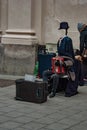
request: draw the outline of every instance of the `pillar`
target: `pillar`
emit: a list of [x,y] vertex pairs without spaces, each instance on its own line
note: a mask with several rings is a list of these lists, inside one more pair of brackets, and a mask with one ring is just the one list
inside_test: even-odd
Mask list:
[[[36,35],[36,33],[34,27],[34,13],[35,13],[33,9],[34,0],[5,0],[4,2],[7,2],[7,4],[4,3],[6,6],[5,14],[7,9],[7,17],[6,14],[4,18],[4,16],[2,16],[3,21],[4,21],[5,27],[3,30],[3,34],[1,40],[2,43],[4,47],[3,58],[2,66],[0,71],[4,74],[19,75],[25,75],[26,73],[31,74],[33,74],[33,72],[35,64],[37,57],[37,49],[38,39]],[[2,0],[2,3],[3,5],[3,1],[4,0]],[[3,27],[3,23],[2,24],[2,29]],[[2,9],[3,11],[3,8]],[[6,18],[6,21],[5,20]],[[5,23],[6,22],[6,25]]]

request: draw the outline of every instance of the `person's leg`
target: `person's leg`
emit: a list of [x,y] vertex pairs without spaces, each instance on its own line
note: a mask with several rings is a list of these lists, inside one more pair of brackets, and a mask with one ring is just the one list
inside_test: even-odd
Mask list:
[[65,95],[66,97],[70,97],[77,94],[78,93],[77,89],[78,90],[79,79],[80,69],[80,65],[78,61],[79,60],[75,60],[73,68],[73,72],[75,73],[75,80],[73,80],[70,78],[68,79],[67,86],[65,91]]
[[47,81],[48,83],[48,77],[51,77],[52,73],[53,74],[51,70],[45,70],[42,75],[43,81]]
[[76,59],[75,62],[75,71],[76,79],[78,83],[78,85],[83,86],[84,85],[83,76],[83,71],[82,62]]
[[75,80],[76,81],[68,80],[67,86],[65,92],[65,97],[70,97],[75,95],[78,94],[77,87],[78,89],[77,81]]
[[51,85],[52,87],[51,83],[52,85],[51,76],[53,74],[51,70],[45,70],[43,73],[42,77],[44,82],[47,82],[48,86],[48,94],[51,93],[52,88]]
[[53,78],[53,84],[51,94],[48,96],[51,98],[55,96],[56,95],[56,91],[59,83],[59,75],[58,74],[54,74],[50,77]]
[[83,67],[82,62],[79,62],[79,85],[82,86],[84,85],[84,80]]
[[83,64],[82,67],[83,67],[83,71],[84,79],[87,78],[87,65],[85,64]]

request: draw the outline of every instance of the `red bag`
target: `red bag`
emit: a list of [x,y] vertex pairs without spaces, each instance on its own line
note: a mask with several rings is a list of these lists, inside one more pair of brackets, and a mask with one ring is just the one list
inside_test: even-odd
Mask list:
[[[53,57],[52,60],[52,72],[55,73],[61,74],[65,74],[65,69],[63,65],[64,61],[64,58],[59,56],[57,57]],[[58,62],[58,64],[56,66],[55,63]]]

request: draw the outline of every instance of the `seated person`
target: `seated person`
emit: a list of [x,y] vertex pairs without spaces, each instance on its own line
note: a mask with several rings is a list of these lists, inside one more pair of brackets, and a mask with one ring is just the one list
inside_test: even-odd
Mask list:
[[[43,73],[43,81],[49,82],[48,81],[48,79],[52,79],[52,87],[51,92],[49,96],[51,98],[55,96],[56,94],[56,92],[59,87],[59,82],[60,78],[67,75],[66,79],[67,78],[71,78],[70,75],[72,75],[68,73],[71,72],[69,70],[73,65],[73,60],[69,58],[68,60],[62,61],[61,60],[61,64],[57,59],[55,62],[55,69],[53,73],[52,69],[48,70],[45,70]],[[63,67],[63,72],[64,73],[60,72]],[[66,60],[68,58],[67,56]],[[73,78],[72,79],[73,81]]]
[[[59,39],[57,44],[58,56],[65,56],[69,57],[73,59],[73,61],[75,61],[75,60],[74,51],[73,47],[72,40],[71,38],[67,36],[67,34],[69,26],[67,22],[61,22],[60,25],[59,31],[60,29],[64,29],[66,31],[65,36]],[[72,96],[78,93],[77,91],[78,87],[78,76],[76,74],[77,69],[75,63],[76,62],[74,62],[73,67],[72,65],[69,69],[69,72],[70,78],[69,78],[65,92],[65,96],[68,97]],[[56,93],[56,91],[59,81],[59,75],[55,73],[54,73],[50,70],[48,71],[44,71],[43,74],[43,80],[46,81],[48,80],[48,76],[52,75],[53,80],[53,84],[51,94],[50,93],[49,97],[54,97]]]
[[[52,79],[53,83],[52,81],[52,87],[51,94],[49,96],[50,98],[55,96],[56,95],[56,91],[59,81],[59,75],[56,73],[52,72],[51,68],[50,70],[45,70],[43,73],[43,81],[47,81],[48,83],[48,78]],[[57,66],[57,63],[55,63],[55,66]]]

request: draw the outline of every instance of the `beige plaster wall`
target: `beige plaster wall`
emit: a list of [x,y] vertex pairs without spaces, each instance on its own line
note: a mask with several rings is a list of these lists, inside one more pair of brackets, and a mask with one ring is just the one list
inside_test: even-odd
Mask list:
[[0,1],[0,43],[1,41],[1,31],[2,33],[1,28],[1,0]]
[[6,28],[7,30],[8,20],[8,1],[6,0],[0,0],[1,2],[0,6],[2,7],[0,7],[1,11],[1,22],[0,20],[1,24],[1,28],[2,34],[5,34]]
[[31,27],[31,19],[30,21],[31,17],[31,0],[8,0],[8,13],[9,11],[8,16],[8,29],[30,29]]
[[[34,3],[32,7],[32,10],[34,17],[35,15],[34,20],[34,28],[37,36],[39,40],[39,44],[42,44],[43,43],[42,38],[42,31],[43,33],[42,29],[43,23],[42,21],[44,20],[42,20],[44,16],[43,16],[42,12],[43,4],[43,0],[33,0],[33,4]],[[33,21],[33,20],[32,19],[32,21]]]
[[56,43],[58,38],[65,32],[62,32],[58,31],[58,27],[60,22],[63,21],[68,21],[70,26],[69,32],[68,34],[73,40],[73,42],[74,46],[78,47],[79,45],[79,34],[76,27],[78,22],[82,22],[86,23],[87,21],[87,16],[86,18],[87,12],[87,0],[67,0],[63,1],[59,0],[0,0],[1,2],[0,7],[1,13],[1,17],[0,21],[1,25],[1,29],[3,32],[3,34],[5,34],[5,30],[17,31],[18,28],[20,32],[22,30],[28,32],[32,30],[32,29],[35,31],[38,38],[40,44],[47,43]]
[[32,12],[33,0],[4,0],[6,1],[1,0],[2,4],[1,5],[1,16],[2,20],[1,21],[1,26],[3,34],[1,37],[1,44],[2,42],[0,49],[3,50],[3,53],[0,54],[2,59],[0,63],[0,73],[3,74],[23,75],[26,73],[34,74],[33,73],[33,72],[35,64],[37,57],[37,48],[38,40],[35,34],[34,26],[34,22],[31,21],[34,19],[34,12]]
[[56,43],[58,38],[63,34],[61,33],[65,33],[58,30],[59,24],[62,21],[68,21],[68,22],[70,26],[70,28],[68,34],[73,40],[73,44],[75,48],[78,48],[79,46],[79,34],[77,30],[77,23],[80,22],[87,23],[87,0],[64,0],[66,1],[58,0],[49,0],[45,1],[46,3],[46,9],[45,7],[46,13],[44,19],[44,42],[47,43],[51,42],[52,43]]
[[[21,45],[23,49],[24,46],[24,51],[25,53],[28,46],[29,52],[31,55],[33,51],[33,60],[34,58],[33,64],[34,62],[33,66],[34,68],[35,62],[36,54],[35,52],[37,43],[39,42],[39,44],[44,44],[48,43],[48,47],[50,42],[51,43],[51,49],[55,48],[54,51],[56,51],[56,45],[57,41],[61,35],[62,36],[65,32],[63,30],[61,31],[58,30],[59,24],[59,23],[63,21],[67,21],[68,22],[70,27],[68,33],[68,34],[72,39],[74,48],[79,48],[79,34],[77,30],[77,23],[80,22],[87,23],[87,0],[0,0],[0,30],[2,31],[1,40],[6,51],[6,49],[7,49],[6,53],[3,50],[3,57],[5,53],[5,57],[3,63],[7,64],[7,67],[2,65],[0,67],[2,71],[2,66],[6,69],[5,72],[10,73],[8,74],[13,73],[13,69],[15,65],[13,61],[14,61],[14,56],[12,60],[6,56],[9,52],[9,56],[10,54],[15,54],[13,50],[13,53],[12,52],[10,47],[10,50],[8,46],[14,48],[14,46],[17,48],[19,48],[18,54],[20,53],[22,56],[22,52],[20,50]],[[17,64],[18,68],[20,68],[20,64],[25,61],[23,61],[23,57],[20,58],[22,58],[20,61],[18,55],[14,55],[18,57],[16,57],[20,62],[21,63]],[[31,64],[27,63],[27,59],[26,59],[24,71],[25,71],[27,67],[28,65],[30,69],[31,68]],[[12,71],[10,72],[10,68],[8,68],[9,64],[7,59],[9,59],[9,61],[12,65]],[[31,73],[33,72],[33,68],[32,69],[27,71]],[[31,56],[27,58],[32,60],[32,56]],[[25,73],[23,72],[19,72],[19,74]],[[16,68],[15,74],[17,73],[18,75]],[[33,45],[35,45],[34,48],[33,47],[32,49]]]
[[0,31],[1,29],[1,0],[0,1]]

